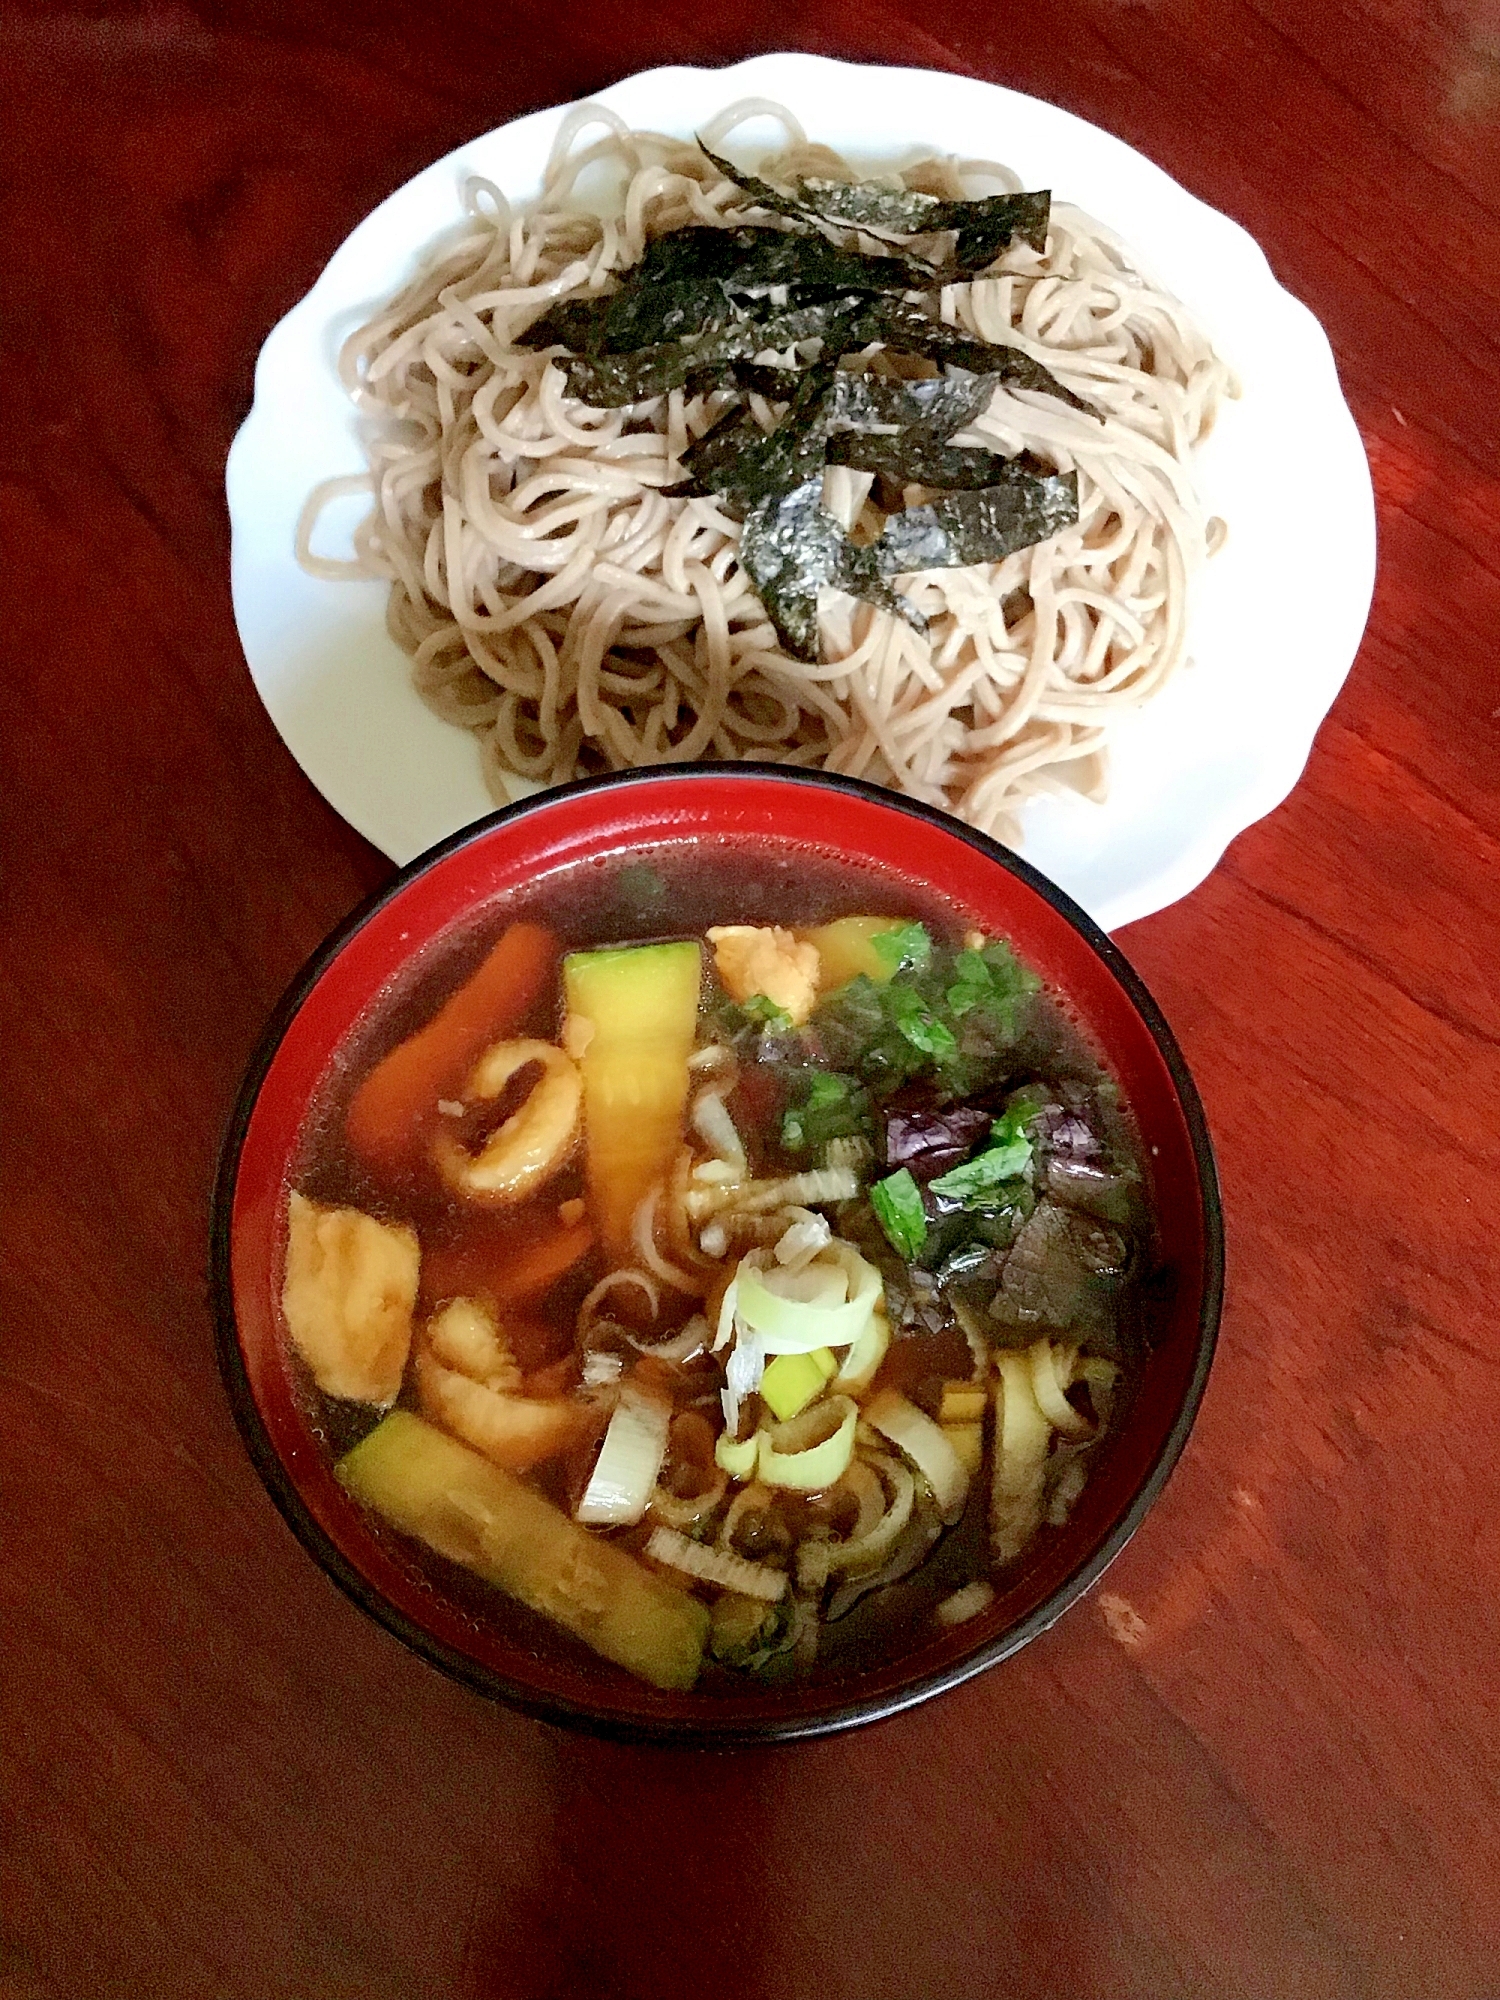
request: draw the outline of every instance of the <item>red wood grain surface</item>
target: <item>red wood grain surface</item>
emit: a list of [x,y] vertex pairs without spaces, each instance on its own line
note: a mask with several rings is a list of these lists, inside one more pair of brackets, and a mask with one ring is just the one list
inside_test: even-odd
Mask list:
[[[809,0],[774,17],[746,4],[437,7],[408,0],[234,0],[217,8],[101,3],[0,12],[0,1572],[0,2000],[525,2000],[710,1991],[742,2000],[921,2000],[921,1996],[1392,1996],[1500,1994],[1500,1453],[1496,1229],[1500,1216],[1500,473],[1500,17],[1488,0],[1080,0],[1073,6]],[[284,1530],[237,1442],[213,1365],[205,1280],[207,1196],[219,1133],[259,1026],[303,957],[388,868],[305,783],[255,700],[230,616],[223,466],[263,338],[362,214],[425,162],[490,125],[661,61],[720,62],[775,46],[961,70],[1038,94],[1112,129],[1249,228],[1328,329],[1376,474],[1383,565],[1367,641],[1292,800],[1240,839],[1205,887],[1122,937],[1175,1025],[1208,1103],[1224,1179],[1232,1268],[1220,1355],[1195,1437],[1165,1497],[1098,1591],[1014,1662],[895,1724],[788,1752],[699,1756],[599,1746],[494,1709],[412,1658],[336,1594]]]

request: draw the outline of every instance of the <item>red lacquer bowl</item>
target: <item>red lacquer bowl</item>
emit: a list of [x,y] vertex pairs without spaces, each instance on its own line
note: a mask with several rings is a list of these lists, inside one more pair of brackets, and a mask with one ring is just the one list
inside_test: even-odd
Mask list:
[[[213,1214],[213,1275],[221,1366],[241,1432],[270,1494],[305,1547],[355,1602],[416,1652],[470,1686],[534,1714],[622,1738],[719,1743],[807,1737],[892,1715],[1001,1661],[1044,1630],[1094,1583],[1144,1518],[1184,1446],[1207,1379],[1222,1301],[1222,1223],[1211,1148],[1198,1095],[1162,1015],[1118,949],[1059,889],[1003,847],[937,812],[862,783],[763,765],[672,766],[564,787],[493,815],[413,863],[330,937],[286,995],[251,1064],[224,1145]],[[287,1189],[306,1115],[351,1028],[413,957],[481,906],[557,867],[691,837],[845,857],[948,899],[982,928],[1005,936],[1063,998],[1125,1090],[1150,1161],[1168,1287],[1128,1417],[1102,1453],[1065,1529],[1047,1532],[1006,1575],[988,1612],[856,1674],[774,1692],[662,1694],[617,1669],[508,1635],[503,1605],[492,1623],[434,1589],[392,1535],[378,1531],[340,1488],[296,1394],[279,1306]]]

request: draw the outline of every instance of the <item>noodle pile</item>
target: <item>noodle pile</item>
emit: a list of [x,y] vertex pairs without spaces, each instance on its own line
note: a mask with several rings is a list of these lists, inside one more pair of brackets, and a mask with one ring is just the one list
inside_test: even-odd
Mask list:
[[[1137,274],[1115,236],[1074,209],[1055,203],[1045,255],[1016,240],[983,277],[942,288],[941,317],[984,340],[1021,346],[1107,417],[1105,422],[1034,390],[998,389],[987,412],[957,439],[1078,473],[1078,523],[997,563],[928,572],[899,584],[929,620],[925,637],[888,612],[834,592],[822,600],[822,663],[791,659],[737,561],[738,525],[715,498],[670,496],[684,448],[711,427],[732,397],[679,391],[622,409],[594,409],[570,398],[558,361],[513,343],[555,300],[604,292],[656,236],[688,224],[737,225],[761,211],[692,144],[630,130],[610,110],[591,104],[564,120],[535,206],[519,215],[489,181],[468,182],[464,230],[389,307],[344,344],[340,376],[369,423],[370,474],[323,484],[302,513],[298,557],[316,575],[388,577],[390,632],[413,658],[416,686],[436,713],[479,734],[490,789],[505,800],[508,774],[547,784],[600,771],[695,758],[769,758],[883,782],[1007,838],[1027,797],[1060,789],[1103,797],[1110,725],[1158,692],[1183,660],[1188,581],[1224,531],[1201,514],[1189,462],[1233,380],[1183,306]],[[854,178],[837,156],[810,144],[788,111],[757,100],[730,107],[702,135],[715,148],[745,118],[776,116],[791,142],[761,173]],[[375,497],[349,564],[311,553],[312,528],[330,496],[369,485]],[[949,199],[1021,185],[995,164],[926,160],[892,182]],[[582,207],[579,186],[610,172],[621,190],[603,220]],[[843,468],[829,468],[824,503],[838,510]],[[913,366],[877,353],[872,369],[910,374]],[[776,407],[750,396],[759,423],[773,427]],[[606,137],[575,149],[580,131],[603,124]]]

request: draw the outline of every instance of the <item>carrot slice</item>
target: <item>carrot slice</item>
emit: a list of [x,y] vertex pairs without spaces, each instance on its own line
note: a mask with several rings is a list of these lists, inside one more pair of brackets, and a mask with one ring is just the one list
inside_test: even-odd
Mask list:
[[593,1232],[586,1222],[555,1228],[545,1235],[537,1235],[534,1217],[518,1223],[507,1217],[499,1225],[490,1218],[475,1218],[453,1244],[430,1247],[424,1254],[422,1268],[422,1298],[430,1305],[454,1296],[481,1296],[507,1311],[541,1299],[592,1248]]
[[536,925],[522,923],[510,926],[471,977],[425,1026],[385,1056],[357,1089],[348,1110],[346,1128],[351,1143],[368,1161],[388,1169],[400,1166],[436,1116],[437,1099],[460,1089],[470,1067],[487,1044],[517,1029],[553,974],[557,947],[551,933]]
[[592,1228],[586,1221],[564,1227],[555,1234],[529,1244],[494,1269],[491,1280],[498,1297],[503,1303],[518,1304],[540,1298],[590,1250],[594,1240]]

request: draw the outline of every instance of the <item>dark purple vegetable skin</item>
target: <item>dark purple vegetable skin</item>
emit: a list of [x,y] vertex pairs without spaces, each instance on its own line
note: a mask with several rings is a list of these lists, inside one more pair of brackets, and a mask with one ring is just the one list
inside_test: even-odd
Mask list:
[[884,1112],[886,1164],[893,1169],[905,1166],[917,1181],[924,1184],[965,1160],[992,1123],[988,1113],[973,1106],[959,1104],[941,1108],[892,1103]]

